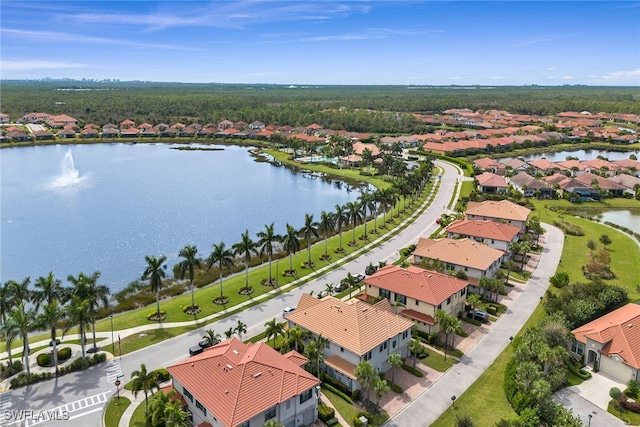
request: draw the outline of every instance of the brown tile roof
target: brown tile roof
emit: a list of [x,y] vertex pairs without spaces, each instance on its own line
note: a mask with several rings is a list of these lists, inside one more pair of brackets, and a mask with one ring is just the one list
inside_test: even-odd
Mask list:
[[468,286],[468,282],[455,277],[433,271],[411,266],[405,269],[394,265],[389,265],[380,269],[375,273],[364,280],[365,283],[430,304],[436,306],[440,304],[448,298]]
[[580,182],[586,185],[591,186],[594,180],[600,188],[604,190],[623,190],[626,188],[621,185],[607,179],[591,173],[585,173],[575,177],[575,180]]
[[640,369],[640,305],[632,303],[628,304],[578,328],[572,331],[577,341],[586,344],[587,337],[599,343],[606,343],[601,352],[608,355],[618,354],[626,364],[636,369]]
[[352,363],[344,359],[337,355],[332,355],[324,358],[323,362],[328,366],[343,374],[352,379],[357,380],[355,373],[356,366]]
[[411,329],[413,322],[393,313],[389,302],[385,299],[373,305],[357,300],[349,303],[330,296],[322,299],[318,299],[303,293],[295,311],[286,316],[288,320],[315,334],[320,334],[335,344],[345,348],[358,355],[363,355],[386,340],[395,336],[402,332]]
[[189,391],[224,425],[235,426],[244,422],[274,406],[319,384],[319,380],[289,359],[284,357],[265,343],[251,344],[244,344],[235,337],[210,348],[198,355],[167,367],[172,376]]
[[522,221],[526,221],[531,211],[531,210],[525,207],[506,200],[500,201],[492,201],[478,202],[468,201],[466,215],[472,215],[483,216],[483,217],[500,219]]
[[556,169],[561,170],[566,170],[566,168],[561,165],[557,163],[554,163],[548,160],[543,158],[538,160],[528,161],[529,165],[533,166],[538,169],[543,171]]
[[509,188],[505,178],[490,172],[485,172],[476,176],[476,178],[480,186],[486,187]]
[[484,270],[488,269],[494,262],[500,259],[504,256],[504,252],[481,243],[466,238],[462,239],[455,239],[443,238],[434,240],[430,239],[420,238],[413,254],[426,258],[463,266],[467,266],[475,269]]
[[452,222],[446,229],[447,232],[467,236],[471,236],[502,241],[511,242],[517,234],[521,231],[520,227],[489,220],[470,220],[466,219]]
[[431,316],[417,311],[412,309],[405,309],[400,312],[400,314],[409,318],[426,323],[427,324],[433,326],[436,324],[435,319]]

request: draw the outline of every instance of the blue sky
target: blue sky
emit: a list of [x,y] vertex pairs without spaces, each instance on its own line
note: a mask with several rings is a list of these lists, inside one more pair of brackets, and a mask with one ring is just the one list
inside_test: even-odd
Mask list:
[[195,82],[301,84],[503,85],[539,84],[640,85],[640,1],[492,1],[322,1],[240,1],[180,2],[158,1],[101,2],[85,1],[11,2],[0,2],[0,74],[3,79],[77,78]]

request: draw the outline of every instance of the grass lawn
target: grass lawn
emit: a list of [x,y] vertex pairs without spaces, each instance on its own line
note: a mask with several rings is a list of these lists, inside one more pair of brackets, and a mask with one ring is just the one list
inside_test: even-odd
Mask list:
[[444,372],[449,369],[449,367],[456,363],[456,360],[448,356],[445,362],[444,355],[425,347],[426,352],[428,356],[422,358],[421,362],[430,367],[440,372]]
[[621,414],[620,410],[613,406],[612,401],[608,405],[607,411],[629,425],[640,425],[640,414],[639,414],[625,410]]
[[118,397],[113,397],[107,406],[105,410],[105,427],[117,427],[122,415],[128,406],[130,406],[131,402],[128,398],[124,397],[116,398]]
[[584,380],[578,376],[569,371],[567,374],[567,386],[573,386],[581,384]]
[[131,419],[130,423],[130,427],[147,427],[146,425],[145,418],[146,402],[142,401],[136,408],[133,413]]
[[333,405],[340,414],[350,426],[354,426],[353,422],[353,418],[359,411],[356,407],[350,404],[340,397],[330,391],[323,389],[322,393],[326,398],[330,400]]

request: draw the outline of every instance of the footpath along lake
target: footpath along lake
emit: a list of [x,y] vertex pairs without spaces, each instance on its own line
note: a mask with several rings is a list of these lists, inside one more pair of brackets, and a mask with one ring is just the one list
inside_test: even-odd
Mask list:
[[177,150],[174,144],[97,144],[91,145],[25,147],[0,150],[1,181],[0,240],[0,281],[22,280],[29,275],[32,280],[51,271],[64,282],[69,274],[102,272],[101,283],[116,291],[139,278],[146,265],[145,255],[166,255],[170,267],[179,261],[178,251],[187,244],[196,245],[203,259],[211,253],[213,243],[224,242],[228,248],[238,242],[247,228],[252,239],[268,224],[275,222],[275,233],[283,234],[288,223],[299,229],[303,225],[306,212],[318,220],[322,210],[333,211],[336,204],[342,205],[357,198],[361,191],[340,181],[312,177],[308,174],[257,161],[249,154],[250,147],[217,146],[218,150]]

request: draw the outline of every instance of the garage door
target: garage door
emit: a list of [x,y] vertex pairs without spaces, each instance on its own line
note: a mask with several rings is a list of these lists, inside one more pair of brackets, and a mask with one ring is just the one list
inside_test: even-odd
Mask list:
[[632,377],[632,369],[622,363],[619,363],[612,359],[604,355],[602,355],[600,359],[600,370],[604,373],[618,379],[626,384]]

